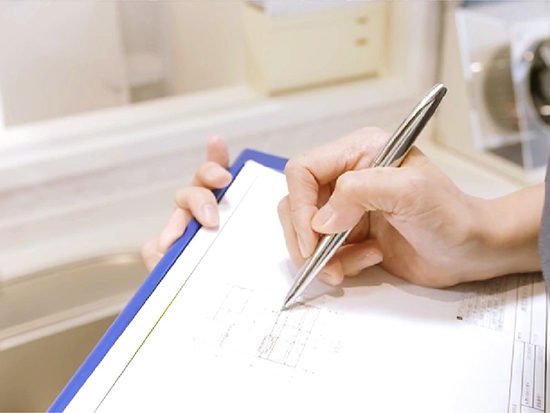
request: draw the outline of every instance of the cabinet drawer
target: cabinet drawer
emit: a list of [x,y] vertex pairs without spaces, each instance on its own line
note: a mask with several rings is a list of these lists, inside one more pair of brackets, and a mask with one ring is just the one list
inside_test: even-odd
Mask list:
[[381,69],[383,46],[385,39],[385,3],[370,3],[364,6],[300,16],[284,16],[273,18],[266,17],[261,10],[248,6],[245,14],[245,29],[249,78],[254,87],[263,93],[279,93],[284,91],[376,74]]

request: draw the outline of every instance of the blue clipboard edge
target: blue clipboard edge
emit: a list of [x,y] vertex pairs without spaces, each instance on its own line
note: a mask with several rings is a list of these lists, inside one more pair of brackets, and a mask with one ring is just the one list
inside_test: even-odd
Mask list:
[[[144,282],[95,347],[47,411],[51,413],[64,411],[68,405],[85,383],[88,378],[103,359],[147,300],[200,228],[200,225],[194,218],[189,224],[181,238],[177,240],[149,275]],[[227,187],[214,191],[216,198],[220,200],[247,161],[254,161],[272,169],[283,171],[288,159],[249,149],[244,149],[229,169],[233,179]]]

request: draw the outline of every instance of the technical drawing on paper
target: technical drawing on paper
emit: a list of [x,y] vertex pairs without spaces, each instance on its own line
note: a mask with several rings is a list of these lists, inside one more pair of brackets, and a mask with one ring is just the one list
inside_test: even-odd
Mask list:
[[467,284],[457,287],[457,290],[462,291],[464,296],[456,318],[467,323],[497,331],[502,332],[504,327],[504,322],[506,303],[506,297],[509,279],[505,277],[500,277],[494,279]]
[[254,292],[246,288],[228,285],[222,302],[204,319],[201,330],[203,334],[198,339],[205,343],[290,367],[310,371],[308,359],[311,360],[338,355],[343,346],[338,333],[341,315],[332,311],[308,305],[303,305],[281,312],[266,309],[259,300],[254,300]]
[[[521,276],[513,275],[475,283],[466,284],[457,288],[465,294],[458,311],[457,319],[467,323],[502,333],[504,329],[506,309],[514,306],[516,311],[508,312],[508,316],[514,316],[514,335],[508,411],[512,413],[521,411],[538,412],[543,412],[545,408],[546,374],[546,343],[547,315],[545,285],[541,274],[522,274]],[[507,296],[511,291],[513,295],[512,301],[508,302]]]

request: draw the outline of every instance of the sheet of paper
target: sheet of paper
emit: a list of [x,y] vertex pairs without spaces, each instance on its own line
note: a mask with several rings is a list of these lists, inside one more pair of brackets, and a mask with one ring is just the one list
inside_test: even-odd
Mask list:
[[426,289],[412,285],[375,268],[335,289],[316,282],[308,289],[309,301],[304,305],[285,312],[279,311],[296,270],[290,262],[276,211],[277,203],[287,192],[284,176],[254,163],[247,163],[221,202],[220,228],[216,231],[201,229],[68,407],[67,412],[173,411],[285,411],[343,409],[350,411],[396,412],[511,412],[544,411],[546,314],[545,287],[537,276],[512,276],[445,290]]

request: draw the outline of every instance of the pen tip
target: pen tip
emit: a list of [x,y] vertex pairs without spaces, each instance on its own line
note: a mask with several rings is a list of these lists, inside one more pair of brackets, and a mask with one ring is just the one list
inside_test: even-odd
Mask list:
[[282,306],[280,311],[284,311],[289,309],[295,306],[296,305],[296,301],[295,297],[291,297],[287,298]]

